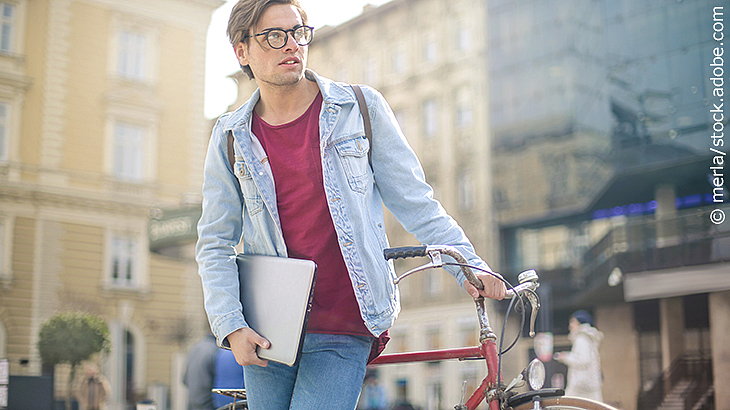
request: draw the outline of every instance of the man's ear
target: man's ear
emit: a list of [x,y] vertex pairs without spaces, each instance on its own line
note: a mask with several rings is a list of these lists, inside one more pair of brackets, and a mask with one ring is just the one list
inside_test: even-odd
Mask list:
[[245,42],[242,41],[237,43],[234,47],[234,51],[236,55],[238,61],[241,66],[249,65],[248,60],[248,47]]

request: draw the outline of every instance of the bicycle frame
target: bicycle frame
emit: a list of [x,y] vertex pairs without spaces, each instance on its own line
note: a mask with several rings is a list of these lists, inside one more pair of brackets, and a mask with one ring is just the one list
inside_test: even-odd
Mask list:
[[[485,398],[489,403],[490,410],[500,410],[499,394],[502,381],[499,369],[499,360],[496,342],[497,338],[489,323],[484,298],[474,299],[480,326],[480,345],[475,347],[389,354],[382,355],[370,363],[374,365],[434,361],[453,359],[485,359],[487,367],[487,375],[480,385],[467,401],[456,406],[456,410],[474,410]],[[422,256],[431,256],[432,262],[418,268],[413,269],[396,279],[396,283],[413,273],[432,268],[444,266],[440,253],[453,257],[461,268],[470,283],[481,289],[483,286],[473,273],[461,254],[453,248],[446,246],[426,246],[420,247],[397,248],[386,250],[386,259],[393,259],[401,257]],[[533,270],[530,274],[520,277],[520,288],[532,291],[537,287],[537,277]],[[534,326],[535,318],[539,304],[535,295],[529,298],[533,308],[530,336],[534,335]],[[514,287],[511,291],[511,297],[515,297],[519,292]]]
[[[455,359],[463,360],[468,359],[486,359],[488,373],[480,385],[463,405],[462,409],[474,410],[488,396],[488,392],[495,392],[502,380],[498,380],[498,356],[495,336],[489,327],[488,331],[494,338],[488,337],[481,341],[479,346],[463,348],[447,349],[404,353],[384,354],[374,360],[370,365],[376,365],[417,362],[425,362]],[[499,399],[494,395],[489,399],[490,405],[490,410],[499,410]],[[484,302],[482,298],[481,302],[482,306]],[[479,299],[474,301],[479,303]]]

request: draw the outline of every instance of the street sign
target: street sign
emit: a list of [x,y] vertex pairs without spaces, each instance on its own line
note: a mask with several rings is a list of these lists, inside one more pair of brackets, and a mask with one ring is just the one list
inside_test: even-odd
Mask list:
[[153,252],[165,247],[194,243],[197,239],[197,223],[200,218],[202,210],[200,206],[164,210],[156,209],[151,212],[151,218],[148,224],[148,233],[150,250]]

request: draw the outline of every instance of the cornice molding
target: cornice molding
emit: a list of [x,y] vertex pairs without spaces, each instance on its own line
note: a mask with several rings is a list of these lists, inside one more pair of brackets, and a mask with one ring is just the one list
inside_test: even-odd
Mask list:
[[111,214],[119,214],[131,216],[138,216],[142,214],[147,214],[152,206],[152,201],[141,201],[139,197],[123,197],[117,196],[113,197],[109,194],[103,194],[46,187],[38,185],[34,185],[14,183],[0,183],[0,202],[5,203],[13,202],[32,205],[34,204],[61,209],[81,210]]
[[118,11],[123,13],[145,17],[167,23],[190,27],[206,33],[213,11],[217,8],[223,5],[225,1],[219,0],[126,0],[122,2],[118,0],[79,0],[91,4],[102,5],[114,11]]

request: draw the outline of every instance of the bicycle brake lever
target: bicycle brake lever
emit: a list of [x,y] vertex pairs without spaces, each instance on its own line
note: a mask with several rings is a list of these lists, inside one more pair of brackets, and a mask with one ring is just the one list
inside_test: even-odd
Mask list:
[[444,262],[442,261],[441,254],[440,250],[428,250],[428,256],[430,257],[431,261],[428,263],[419,267],[410,270],[393,280],[396,286],[403,279],[415,273],[425,270],[433,268],[439,268],[444,266]]
[[530,329],[529,334],[530,338],[535,336],[535,326],[537,314],[540,307],[539,299],[536,293],[532,292],[525,292],[523,295],[528,298],[531,306]]

